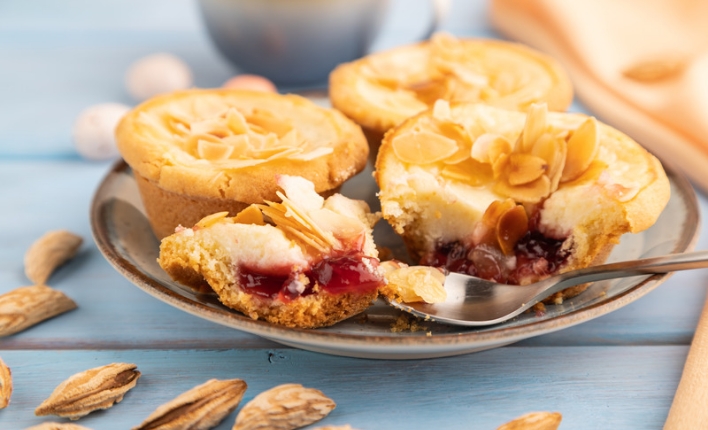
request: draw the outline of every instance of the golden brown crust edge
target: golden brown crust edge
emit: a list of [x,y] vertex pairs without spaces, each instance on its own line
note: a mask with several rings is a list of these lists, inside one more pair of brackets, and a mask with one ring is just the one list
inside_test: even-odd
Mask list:
[[[341,64],[332,71],[329,77],[329,95],[332,106],[341,111],[349,118],[361,126],[381,135],[398,125],[404,118],[391,118],[389,114],[377,105],[363,98],[357,93],[356,83],[362,77],[358,69],[366,63],[368,56],[355,61]],[[556,59],[522,44],[492,39],[465,39],[473,43],[480,43],[512,50],[530,57],[539,64],[543,65],[555,83],[552,89],[542,98],[536,102],[547,102],[550,111],[565,111],[572,103],[574,92],[570,77]],[[425,48],[430,42],[421,42],[416,44],[381,52],[373,55],[385,55],[398,49],[409,49],[413,47]]]
[[164,158],[165,144],[157,144],[141,134],[136,120],[141,112],[174,100],[206,94],[252,97],[282,97],[295,104],[310,107],[314,106],[309,100],[293,95],[273,95],[268,93],[238,90],[189,90],[156,97],[136,107],[123,118],[116,129],[116,141],[122,156],[135,172],[167,191],[199,197],[232,199],[248,203],[260,203],[265,199],[276,200],[275,173],[302,176],[314,183],[317,192],[324,192],[340,186],[343,182],[363,170],[366,164],[369,151],[366,139],[358,126],[334,109],[328,110],[340,133],[340,140],[333,148],[333,153],[307,161],[273,161],[260,165],[234,170],[204,169],[172,165]]
[[221,303],[228,307],[236,310],[255,320],[261,319],[271,323],[294,328],[316,328],[329,326],[360,313],[367,309],[378,296],[378,292],[374,291],[364,294],[331,294],[323,292],[298,298],[289,302],[266,300],[255,295],[244,293],[231,274],[230,258],[217,246],[206,244],[215,255],[208,256],[202,247],[195,247],[190,253],[179,252],[179,248],[187,245],[178,237],[172,236],[162,240],[158,262],[174,281],[199,289],[206,281],[216,293]]
[[[616,201],[614,206],[620,208],[607,216],[606,221],[611,224],[612,233],[597,230],[600,226],[590,223],[576,227],[571,234],[568,245],[576,249],[575,253],[561,271],[565,272],[604,263],[623,234],[640,232],[652,226],[657,220],[670,198],[670,183],[659,160],[626,135],[607,125],[601,124],[603,131],[624,156],[644,161],[648,171],[644,183],[635,197],[625,202]],[[383,216],[403,238],[410,255],[415,259],[419,260],[428,243],[427,239],[416,231],[416,223],[403,223],[384,211]],[[396,163],[395,156],[391,151],[391,142],[397,130],[412,126],[418,118],[429,114],[430,110],[408,119],[395,128],[388,131],[384,136],[375,166],[374,177],[381,188],[381,171],[387,169],[388,163]],[[586,290],[589,284],[583,284],[566,289],[545,300],[547,304],[560,303],[564,300],[575,296]]]

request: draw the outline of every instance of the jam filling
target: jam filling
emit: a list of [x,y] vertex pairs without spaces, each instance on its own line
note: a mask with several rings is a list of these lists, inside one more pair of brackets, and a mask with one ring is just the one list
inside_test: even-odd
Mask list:
[[383,284],[383,278],[378,272],[378,260],[359,253],[353,253],[344,255],[325,258],[304,271],[295,271],[286,276],[254,270],[244,266],[239,267],[238,273],[239,283],[242,289],[248,293],[268,298],[287,301],[312,294],[321,291],[326,291],[331,294],[358,293],[367,293],[375,291]]
[[516,260],[515,264],[510,264],[510,258],[494,247],[488,245],[468,246],[458,241],[438,245],[435,251],[422,258],[421,264],[444,268],[452,272],[463,273],[498,282],[513,284],[519,284],[524,280],[530,278],[534,281],[548,276],[557,272],[566,261],[570,253],[562,248],[564,240],[560,240],[546,237],[536,230],[526,233],[516,244],[513,251]]

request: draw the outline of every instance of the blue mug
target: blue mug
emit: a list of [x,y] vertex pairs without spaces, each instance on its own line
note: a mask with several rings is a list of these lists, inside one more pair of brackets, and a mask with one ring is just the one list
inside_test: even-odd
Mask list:
[[[281,85],[299,85],[325,83],[332,69],[341,63],[351,61],[367,54],[379,31],[389,7],[389,0],[199,0],[200,9],[209,35],[219,51],[242,72],[262,75]],[[432,20],[423,38],[428,38],[439,25],[448,9],[449,0],[431,0]]]

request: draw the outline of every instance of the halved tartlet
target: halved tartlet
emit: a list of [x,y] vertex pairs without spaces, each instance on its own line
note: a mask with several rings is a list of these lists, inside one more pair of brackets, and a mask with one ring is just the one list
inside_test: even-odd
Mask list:
[[317,192],[325,195],[335,193],[343,182],[364,169],[368,155],[368,145],[359,127],[336,110],[321,108],[303,97],[245,90],[212,89],[183,91],[156,97],[136,107],[123,118],[116,131],[117,145],[124,159],[132,167],[152,228],[159,239],[173,233],[177,225],[193,225],[203,217],[216,212],[227,211],[234,215],[251,204],[277,200],[276,173],[301,176],[312,182]]
[[335,194],[326,199],[317,194],[312,183],[300,177],[278,175],[277,183],[285,192],[277,194],[282,203],[253,204],[233,218],[222,212],[204,218],[191,228],[179,228],[176,233],[163,239],[160,247],[159,264],[174,280],[189,286],[200,287],[206,282],[216,293],[222,303],[251,317],[290,327],[310,328],[328,326],[361,312],[370,306],[384,281],[379,269],[378,252],[373,242],[372,228],[381,215],[371,213],[366,203]]
[[384,133],[406,119],[432,107],[436,100],[441,99],[453,102],[477,102],[508,109],[525,111],[532,103],[545,102],[551,110],[563,111],[571,104],[573,95],[572,85],[567,74],[555,60],[548,56],[522,45],[498,40],[476,39],[459,39],[444,33],[436,33],[430,41],[396,48],[367,56],[357,61],[340,65],[331,73],[329,91],[332,105],[362,126],[372,148],[378,147]]
[[[659,161],[626,135],[586,115],[548,112],[544,104],[532,105],[528,114],[477,104],[450,104],[440,100],[433,109],[408,120],[387,134],[378,155],[375,176],[381,190],[380,195],[383,216],[403,238],[414,259],[422,264],[514,284],[527,284],[551,275],[603,262],[623,233],[643,231],[654,223],[668,201],[670,192],[668,179]],[[579,293],[584,287],[569,288],[550,300],[557,302]]]

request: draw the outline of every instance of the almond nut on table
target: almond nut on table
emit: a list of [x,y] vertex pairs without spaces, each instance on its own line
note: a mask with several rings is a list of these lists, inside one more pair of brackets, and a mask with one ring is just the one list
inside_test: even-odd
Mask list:
[[523,415],[515,419],[500,426],[497,430],[556,430],[560,424],[563,416],[557,412],[532,412]]
[[26,275],[35,285],[44,285],[55,269],[76,255],[83,240],[80,236],[65,230],[57,230],[48,232],[32,244],[25,254],[24,262]]
[[287,430],[299,428],[320,420],[330,413],[336,406],[335,402],[324,395],[321,391],[311,388],[306,388],[299,384],[283,384],[259,394],[244,406],[238,415],[232,430],[252,430],[256,429]]
[[8,367],[0,357],[0,409],[3,409],[9,405],[10,400],[13,388],[12,381],[11,371],[9,367]]
[[113,363],[107,365],[91,369],[75,374],[60,384],[46,400],[36,408],[35,415],[39,416],[50,415],[56,415],[74,420],[100,409],[107,409],[122,400],[125,393],[134,387],[141,374],[135,364],[121,363]]
[[40,322],[73,309],[77,307],[76,303],[61,292],[43,285],[21,287],[0,295],[0,338],[19,332]]
[[46,422],[26,429],[24,430],[91,430],[91,429],[83,426],[71,423]]
[[222,380],[212,379],[181,394],[174,399],[160,406],[142,423],[132,430],[184,429],[195,430],[207,430],[217,425],[238,406],[247,388],[246,382],[240,379]]

